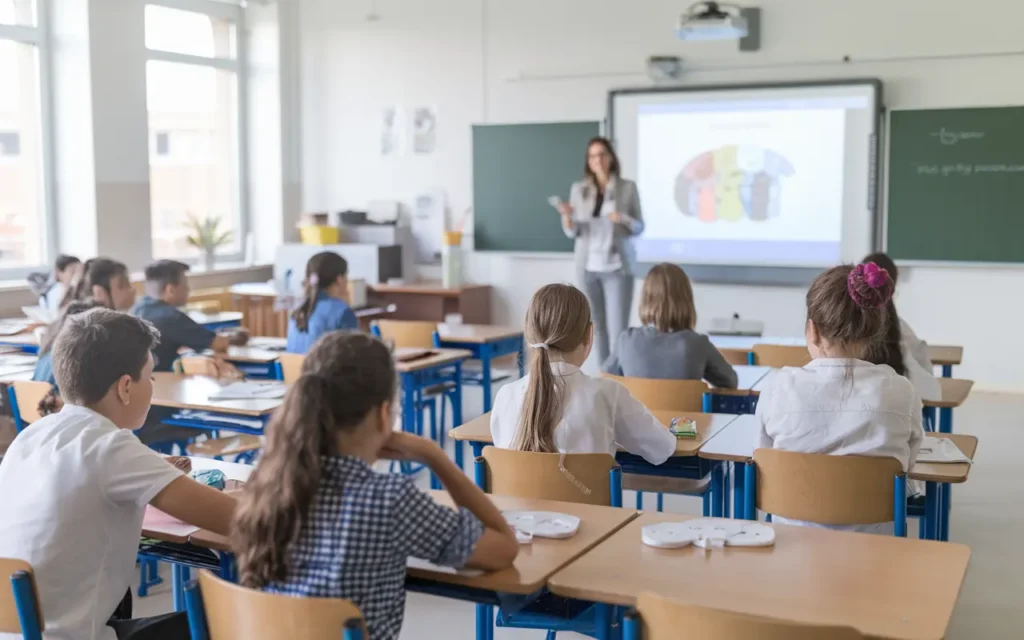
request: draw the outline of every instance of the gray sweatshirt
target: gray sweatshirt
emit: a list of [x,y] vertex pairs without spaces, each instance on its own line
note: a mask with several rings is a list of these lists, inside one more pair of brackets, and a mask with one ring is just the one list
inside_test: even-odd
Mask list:
[[737,373],[707,337],[690,330],[667,333],[658,332],[653,326],[628,328],[620,334],[609,359],[604,363],[603,370],[608,373],[621,376],[658,379],[705,380],[716,387],[733,388],[737,386]]

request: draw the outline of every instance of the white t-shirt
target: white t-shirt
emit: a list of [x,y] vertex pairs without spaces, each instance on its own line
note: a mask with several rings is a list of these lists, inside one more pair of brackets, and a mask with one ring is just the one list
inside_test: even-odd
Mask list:
[[[911,383],[887,365],[876,365],[856,359],[819,358],[802,368],[788,367],[775,371],[767,388],[761,392],[755,412],[760,423],[758,447],[804,453],[890,457],[897,459],[905,471],[912,467],[924,436],[922,425],[922,404]],[[878,525],[857,525],[850,527],[828,527],[846,530],[892,533],[892,523]],[[776,517],[778,523],[809,524]]]
[[941,400],[941,386],[934,373],[934,368],[931,361],[927,343],[919,338],[913,331],[907,323],[900,319],[901,344],[901,350],[908,379],[912,382],[918,395],[924,400]]
[[[106,418],[86,408],[67,405],[59,413],[42,418],[17,436],[0,463],[0,555],[25,560],[34,568],[48,640],[115,640],[114,631],[105,625],[131,585],[146,504],[182,473],[139,441],[130,430],[120,429]],[[0,633],[0,638],[20,637]]]
[[[676,439],[625,387],[610,379],[589,377],[572,364],[554,361],[551,366],[554,374],[564,381],[563,415],[554,432],[555,443],[561,453],[608,453],[614,456],[620,446],[628,452],[639,455],[651,464],[660,465],[675,453]],[[491,413],[491,432],[494,445],[500,448],[510,448],[515,437],[529,382],[528,376],[500,388]]]

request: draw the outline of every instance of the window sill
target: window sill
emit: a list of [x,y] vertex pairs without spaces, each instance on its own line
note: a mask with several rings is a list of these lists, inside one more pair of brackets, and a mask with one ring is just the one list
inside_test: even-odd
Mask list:
[[[222,276],[241,275],[259,270],[271,268],[273,266],[264,264],[252,265],[246,265],[240,262],[227,262],[216,265],[211,271],[195,269],[190,270],[189,275],[193,277],[214,276]],[[0,293],[10,292],[31,293],[24,278],[0,281]],[[135,283],[144,282],[143,272],[131,273],[131,281]]]

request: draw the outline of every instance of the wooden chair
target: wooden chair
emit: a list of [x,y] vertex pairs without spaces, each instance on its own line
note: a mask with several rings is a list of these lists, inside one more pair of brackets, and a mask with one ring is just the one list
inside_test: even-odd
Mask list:
[[476,460],[478,484],[487,487],[487,492],[498,495],[609,506],[621,506],[621,474],[614,457],[607,454],[569,454],[525,452],[488,446],[483,449],[482,456]]
[[810,363],[811,357],[806,347],[800,346],[774,345],[770,344],[755,344],[752,349],[756,365],[774,367],[802,367]]
[[395,348],[413,348],[434,349],[434,344],[433,334],[437,329],[437,323],[426,321],[378,320],[373,323],[374,333],[383,339],[393,341]]
[[301,375],[302,368],[305,358],[304,354],[282,353],[278,356],[277,364],[279,376],[281,380],[288,384],[295,383]]
[[705,382],[698,380],[676,380],[654,379],[620,376],[604,373],[604,377],[614,380],[625,387],[632,395],[650,410],[678,411],[683,412],[705,412],[705,394],[709,392],[709,387]]
[[721,348],[719,351],[727,362],[731,365],[748,365],[750,360],[749,355],[749,351],[744,349],[726,348]]
[[12,414],[18,432],[22,431],[25,427],[40,419],[41,417],[38,407],[41,401],[50,393],[53,388],[49,382],[41,381],[15,381],[8,387],[8,396],[10,401]]
[[680,630],[685,629],[687,637],[700,638],[707,640],[745,640],[753,638],[760,640],[861,640],[865,637],[854,628],[819,625],[813,625],[725,611],[685,604],[652,593],[644,592],[638,595],[636,611],[627,614],[624,627],[624,640],[674,640],[680,637]]
[[758,449],[746,469],[748,489],[755,485],[749,481],[756,475],[756,490],[747,499],[747,519],[755,519],[757,509],[773,515],[825,525],[859,525],[895,522],[895,535],[906,537],[906,478],[900,462],[894,458],[797,453],[772,449]]
[[18,634],[25,640],[43,640],[44,621],[41,610],[40,602],[32,568],[28,563],[20,559],[0,558],[0,576],[5,577],[10,587],[0,587],[0,633]]
[[340,599],[299,597],[275,594],[245,588],[225,581],[204,570],[199,573],[198,581],[192,581],[185,587],[185,598],[192,640],[234,640],[240,638],[259,638],[263,640],[290,640],[295,637],[309,640],[361,640],[367,636],[360,610],[349,601]]

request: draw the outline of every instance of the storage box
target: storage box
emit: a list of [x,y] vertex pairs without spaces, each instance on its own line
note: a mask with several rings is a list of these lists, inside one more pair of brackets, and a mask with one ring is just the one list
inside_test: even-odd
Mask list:
[[340,233],[337,227],[317,225],[307,225],[299,227],[301,243],[308,245],[333,245],[339,243]]

